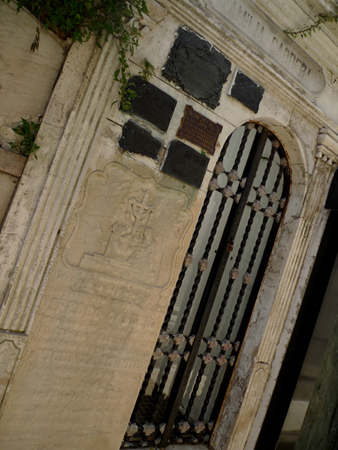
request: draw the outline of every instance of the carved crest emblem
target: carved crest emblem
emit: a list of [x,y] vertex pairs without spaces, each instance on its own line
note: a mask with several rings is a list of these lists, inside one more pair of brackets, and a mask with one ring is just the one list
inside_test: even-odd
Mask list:
[[77,222],[67,242],[63,260],[67,264],[94,272],[162,287],[169,283],[172,275],[173,265],[181,248],[184,235],[192,217],[187,207],[187,197],[182,191],[162,186],[152,178],[144,178],[118,163],[111,163],[102,171],[96,171],[90,174],[86,182],[84,199],[78,211]]

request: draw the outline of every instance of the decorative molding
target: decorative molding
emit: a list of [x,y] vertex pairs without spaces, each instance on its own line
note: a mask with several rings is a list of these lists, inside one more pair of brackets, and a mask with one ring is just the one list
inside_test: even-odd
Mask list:
[[288,37],[280,27],[266,14],[252,2],[245,0],[229,0],[225,2],[222,0],[207,0],[207,9],[225,25],[229,25],[234,28],[239,36],[249,42],[251,46],[259,51],[264,53],[265,57],[280,68],[286,76],[295,81],[304,89],[316,97],[321,94],[325,87],[325,78],[322,69],[319,64],[294,41]]
[[319,2],[325,9],[328,13],[337,13],[338,7],[337,1],[333,0],[319,0]]
[[[287,320],[290,308],[301,274],[312,237],[316,229],[319,215],[324,203],[329,179],[331,175],[331,170],[327,170],[327,164],[318,159],[311,180],[303,205],[297,230],[294,236],[293,243],[283,272],[278,287],[265,331],[256,358],[253,374],[250,378],[244,398],[232,432],[229,446],[226,450],[237,450],[244,447],[250,433],[262,399],[280,340]],[[256,368],[262,365],[265,367],[263,376],[256,382]]]
[[336,163],[337,163],[338,159],[338,135],[324,126],[318,133],[317,142],[317,147],[316,158],[320,159],[328,165],[331,166]]
[[[0,313],[0,328],[17,332],[28,333],[34,315],[35,309],[42,294],[42,285],[44,281],[45,273],[57,243],[58,234],[61,229],[75,191],[83,173],[83,161],[85,160],[107,104],[106,99],[110,98],[110,93],[114,85],[111,74],[114,73],[114,67],[118,62],[116,44],[110,37],[102,49],[95,51],[99,58],[92,57],[91,64],[84,82],[80,90],[78,101],[68,119],[54,159],[45,183],[43,192],[40,197],[19,257],[12,275],[12,281],[4,299]],[[44,121],[51,120],[47,111]],[[85,127],[86,133],[82,133]]]
[[143,14],[143,17],[139,19],[139,21],[142,27],[142,34],[150,30],[159,22],[164,18],[167,13],[167,9],[160,5],[157,1],[153,0],[147,0],[148,14]]

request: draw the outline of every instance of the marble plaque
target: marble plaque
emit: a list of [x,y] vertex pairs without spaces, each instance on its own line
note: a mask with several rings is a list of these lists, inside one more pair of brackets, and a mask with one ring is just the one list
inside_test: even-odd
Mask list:
[[237,31],[241,35],[274,62],[285,72],[315,96],[319,95],[325,89],[325,79],[322,68],[293,40],[285,35],[284,31],[277,26],[262,10],[258,8],[249,0],[206,0],[208,10],[219,18],[226,24],[231,24]]
[[[118,163],[113,162],[89,174],[82,190],[78,205],[74,210],[58,252],[22,357],[15,373],[15,380],[4,399],[0,421],[0,448],[22,450],[52,449],[73,450],[118,450],[154,347],[175,282],[174,271],[178,272],[185,248],[187,231],[192,221],[187,195],[180,190],[163,186],[153,179],[140,175],[142,167],[133,165],[133,171]],[[13,344],[0,344],[0,357],[12,357]],[[11,367],[5,368],[0,372],[2,385],[6,384],[11,372]]]
[[177,132],[177,137],[188,140],[190,142],[197,145],[204,150],[213,155],[215,151],[215,147],[220,133],[223,127],[219,124],[212,121],[206,117],[193,110],[192,106],[187,105],[184,112],[184,116],[182,119],[180,127]]
[[129,80],[129,85],[130,89],[134,90],[136,94],[136,97],[131,99],[131,109],[126,112],[142,118],[154,125],[162,131],[166,132],[172,117],[177,101],[165,92],[138,76],[135,76]]
[[262,99],[264,91],[264,88],[256,83],[243,73],[239,71],[237,71],[230,93],[231,96],[239,101],[248,108],[257,114],[259,107],[260,103]]
[[178,35],[170,52],[168,60],[163,70],[163,76],[169,80],[173,81],[185,91],[204,103],[213,109],[218,106],[223,85],[231,71],[231,63],[217,50],[207,41],[201,38],[194,33],[181,27],[178,31]]
[[145,129],[134,122],[130,120],[123,125],[122,135],[119,140],[119,144],[122,149],[135,153],[150,157],[151,158],[156,159],[157,156],[162,147],[163,143],[159,140],[153,137],[151,133]]
[[183,143],[176,140],[170,143],[163,165],[161,170],[165,173],[180,180],[198,188],[201,186],[209,162],[209,158]]

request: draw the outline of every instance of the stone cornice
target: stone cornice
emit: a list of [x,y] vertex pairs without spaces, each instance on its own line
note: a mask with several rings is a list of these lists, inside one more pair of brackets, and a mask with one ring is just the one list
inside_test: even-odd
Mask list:
[[[160,0],[159,3],[167,8],[168,12],[172,15],[182,24],[190,28],[205,38],[210,39],[212,43],[244,73],[249,73],[252,78],[258,80],[263,85],[269,85],[274,87],[274,94],[279,96],[282,102],[285,98],[291,99],[295,106],[295,110],[299,111],[302,115],[306,115],[308,121],[319,128],[324,124],[333,130],[338,130],[338,125],[328,118],[324,112],[315,105],[313,100],[309,97],[301,87],[292,82],[287,80],[280,70],[262,59],[260,55],[247,45],[248,44],[229,27],[217,21],[206,11],[194,5],[188,0]],[[215,26],[216,21],[219,26]]]
[[[293,0],[293,2],[289,2],[287,8],[282,9],[280,3],[276,0],[271,1],[263,0],[254,0],[254,3],[258,5],[283,29],[290,29],[302,27],[305,24],[313,23],[317,18],[319,14],[324,13],[333,12],[333,5],[335,2],[331,0],[318,0],[310,3],[305,0]],[[322,24],[320,33],[314,33],[311,38],[305,39],[297,38],[296,43],[310,53],[318,62],[321,61],[322,65],[333,70],[337,69],[338,39],[338,31],[335,24]]]
[[318,132],[317,143],[317,147],[316,158],[320,159],[325,162],[330,166],[334,165],[338,160],[338,135],[331,130],[325,127],[324,127]]

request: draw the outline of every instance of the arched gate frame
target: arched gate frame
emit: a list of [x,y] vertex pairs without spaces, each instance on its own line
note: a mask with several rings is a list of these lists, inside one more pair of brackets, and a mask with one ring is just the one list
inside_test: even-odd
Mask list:
[[233,369],[269,258],[288,195],[289,187],[289,172],[287,159],[278,139],[266,128],[253,123],[247,123],[232,134],[225,144],[218,161],[182,268],[176,286],[124,440],[123,447],[151,446],[155,443],[162,447],[169,443],[205,443],[209,442]]

